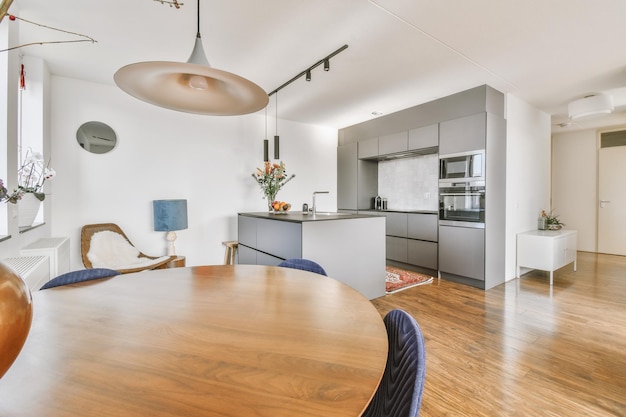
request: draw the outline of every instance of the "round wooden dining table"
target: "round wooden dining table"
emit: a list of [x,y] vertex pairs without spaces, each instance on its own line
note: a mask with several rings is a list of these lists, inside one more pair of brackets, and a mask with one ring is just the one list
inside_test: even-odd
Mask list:
[[302,417],[316,416],[359,417],[378,387],[385,367],[388,346],[385,326],[378,312],[366,298],[348,286],[331,278],[295,269],[247,265],[218,265],[145,271],[59,287],[33,293],[33,321],[26,343],[14,364],[0,380],[0,417],[96,416],[101,417],[147,416]]

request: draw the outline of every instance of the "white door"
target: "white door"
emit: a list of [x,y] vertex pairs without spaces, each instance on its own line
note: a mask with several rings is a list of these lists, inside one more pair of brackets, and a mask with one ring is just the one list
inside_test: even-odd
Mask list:
[[599,182],[598,239],[598,252],[619,255],[626,255],[626,222],[624,218],[626,211],[626,145],[600,148],[599,157]]

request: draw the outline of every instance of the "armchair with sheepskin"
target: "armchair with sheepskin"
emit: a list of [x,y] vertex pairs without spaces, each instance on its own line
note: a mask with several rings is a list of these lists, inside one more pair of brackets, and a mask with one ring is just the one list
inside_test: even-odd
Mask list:
[[131,242],[118,225],[111,223],[103,223],[101,224],[91,224],[83,226],[81,230],[81,247],[82,261],[86,268],[106,268],[115,270],[123,274],[147,270],[165,268],[167,263],[177,256],[168,256],[154,257],[146,255],[137,249]]

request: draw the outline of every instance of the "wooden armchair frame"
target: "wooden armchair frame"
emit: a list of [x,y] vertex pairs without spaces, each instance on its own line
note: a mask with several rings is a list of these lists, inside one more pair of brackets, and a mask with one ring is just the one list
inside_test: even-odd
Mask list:
[[[113,223],[103,223],[99,224],[90,224],[86,225],[81,228],[81,254],[83,263],[86,268],[94,268],[87,256],[90,249],[91,239],[95,233],[103,231],[109,231],[117,233],[123,237],[131,246],[136,247],[125,234],[119,226]],[[170,256],[169,258],[164,260],[161,262],[147,266],[127,269],[118,269],[116,270],[122,274],[154,269],[161,269],[166,268],[167,263],[177,258],[174,256]],[[158,257],[149,256],[139,251],[139,258],[158,259]]]

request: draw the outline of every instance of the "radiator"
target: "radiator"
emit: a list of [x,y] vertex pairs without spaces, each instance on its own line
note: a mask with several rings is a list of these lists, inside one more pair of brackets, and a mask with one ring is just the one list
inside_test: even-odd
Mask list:
[[70,271],[70,259],[69,238],[65,237],[60,238],[42,238],[21,249],[20,252],[20,256],[24,257],[49,256],[49,280]]
[[39,290],[50,278],[49,256],[23,256],[21,257],[6,258],[1,260],[17,272],[27,284],[31,292]]

